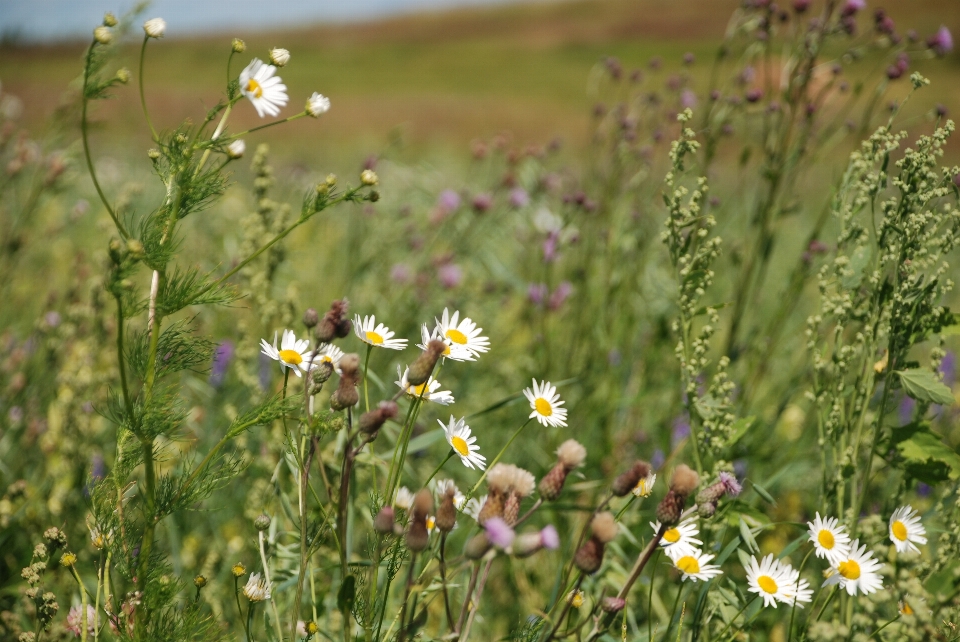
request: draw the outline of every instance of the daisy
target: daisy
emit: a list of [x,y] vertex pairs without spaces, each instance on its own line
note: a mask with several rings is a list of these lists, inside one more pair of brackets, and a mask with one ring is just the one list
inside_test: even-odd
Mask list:
[[[686,520],[675,526],[666,530],[659,544],[671,559],[695,554],[699,546],[702,546],[702,541],[694,537],[699,533],[696,518]],[[659,532],[661,525],[659,521],[650,525],[654,532]]]
[[426,350],[430,341],[435,339],[443,341],[447,346],[443,354],[444,359],[448,358],[454,361],[475,361],[477,356],[473,351],[468,350],[463,346],[454,343],[448,339],[445,339],[436,327],[432,333],[427,325],[423,324],[421,327],[421,333],[422,343],[416,345],[422,350]]
[[467,500],[464,495],[458,493],[454,499],[455,507],[461,512],[471,517],[474,521],[478,521],[479,513],[488,496],[484,495],[480,497]]
[[715,557],[698,550],[693,550],[689,554],[681,556],[673,560],[675,566],[682,574],[682,580],[690,579],[694,581],[707,581],[723,573],[718,566],[707,563]]
[[398,489],[394,503],[395,508],[401,509],[409,511],[413,504],[414,495],[407,487],[403,486]]
[[556,388],[552,383],[545,381],[539,383],[534,379],[532,388],[526,388],[523,392],[527,398],[533,410],[529,416],[531,418],[536,418],[541,425],[557,427],[558,426],[566,426],[567,409],[561,407],[564,403],[556,392]]
[[442,385],[432,377],[424,384],[417,386],[407,383],[409,368],[404,369],[402,374],[398,365],[397,369],[399,380],[394,383],[409,396],[413,398],[421,398],[438,403],[442,405],[448,405],[454,403],[454,397],[450,391],[437,391]]
[[486,458],[479,454],[479,449],[475,444],[477,438],[472,436],[469,426],[465,423],[463,418],[457,420],[451,414],[449,422],[446,426],[442,420],[438,420],[445,433],[448,442],[466,467],[473,469],[475,467],[481,470],[485,469]]
[[844,559],[849,552],[849,545],[850,539],[837,518],[821,518],[817,511],[815,520],[808,523],[810,540],[814,543],[817,557],[826,559],[831,565],[835,565]]
[[834,566],[836,572],[825,580],[823,586],[838,584],[851,596],[856,595],[858,591],[864,594],[870,594],[882,588],[882,578],[878,572],[882,565],[867,551],[866,546],[859,546],[859,540],[854,540],[847,556]]
[[264,115],[277,116],[281,107],[287,104],[287,89],[279,77],[275,76],[276,67],[264,63],[260,60],[255,58],[241,73],[239,79],[240,92],[251,101],[258,114],[262,119]]
[[325,362],[330,363],[337,374],[342,374],[339,365],[340,361],[344,355],[344,351],[332,344],[326,344],[317,354],[310,367],[314,367]]
[[268,344],[265,339],[261,339],[261,352],[271,358],[280,362],[281,371],[291,368],[297,376],[301,377],[301,371],[307,372],[310,367],[311,350],[309,348],[309,339],[297,340],[295,333],[291,330],[284,330],[282,337],[280,348],[277,348],[277,334],[275,334],[273,345]]
[[436,329],[441,338],[451,346],[455,346],[460,350],[469,352],[476,356],[489,350],[489,339],[481,335],[482,330],[468,316],[459,321],[459,311],[455,311],[451,316],[445,307],[441,319],[435,319],[437,324]]
[[657,477],[655,473],[651,472],[645,477],[640,479],[632,491],[635,496],[639,498],[644,497],[642,498],[648,497],[651,493]]
[[407,344],[407,339],[391,339],[396,334],[380,322],[378,325],[374,315],[367,316],[362,319],[359,315],[355,315],[353,326],[355,334],[364,342],[370,345],[378,347],[382,347],[395,350],[402,350],[406,348]]
[[258,573],[252,573],[248,579],[248,581],[242,590],[245,596],[252,602],[257,602],[270,599],[271,595],[270,587],[266,579]]
[[454,481],[449,479],[441,479],[439,480],[434,480],[431,485],[438,500],[446,495],[449,489],[453,491],[455,506],[458,499],[463,497]]
[[926,544],[925,529],[921,523],[919,513],[907,505],[897,509],[890,518],[889,527],[889,537],[894,544],[898,553],[903,553],[911,550],[916,553],[920,552],[915,544]]
[[427,516],[426,521],[426,525],[429,535],[432,535],[436,527],[436,520],[435,516]]
[[770,553],[758,564],[755,557],[750,557],[750,562],[745,569],[750,592],[756,593],[763,598],[764,606],[772,606],[776,609],[778,601],[789,604],[802,601],[809,602],[812,594],[806,582],[799,580],[799,573],[793,570],[789,564],[775,559]]

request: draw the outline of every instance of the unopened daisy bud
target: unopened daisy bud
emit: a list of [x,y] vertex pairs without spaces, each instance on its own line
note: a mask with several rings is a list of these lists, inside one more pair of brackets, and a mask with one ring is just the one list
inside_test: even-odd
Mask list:
[[119,239],[113,238],[108,245],[108,252],[114,264],[119,265],[122,261],[124,257],[124,247],[122,243]]
[[150,38],[160,39],[164,36],[166,28],[166,22],[161,18],[154,18],[146,21],[143,26],[145,34]]
[[246,569],[243,563],[237,562],[231,569],[232,574],[237,578],[241,577],[246,574]]
[[614,596],[607,596],[601,600],[601,608],[604,612],[614,614],[620,612],[625,606],[625,600]]
[[373,522],[373,526],[376,531],[384,534],[393,532],[395,521],[395,512],[392,506],[384,506],[376,515]]
[[197,575],[194,579],[194,585],[199,589],[205,587],[207,583],[207,578],[201,574],[202,575]]
[[154,148],[152,148],[147,151],[148,158],[155,161],[159,159],[161,155],[160,151]]
[[650,466],[645,462],[638,460],[632,464],[630,468],[616,477],[612,486],[612,491],[615,496],[622,497],[630,493],[636,486],[641,479],[646,477],[650,471]]
[[329,98],[321,94],[315,92],[306,100],[305,110],[307,114],[315,118],[317,118],[330,110],[331,103]]
[[77,557],[73,552],[67,552],[62,555],[60,560],[60,564],[65,567],[72,567],[77,561]]
[[112,31],[107,26],[99,26],[94,29],[94,39],[98,44],[107,45],[111,43],[113,39]]
[[675,468],[672,474],[670,482],[670,489],[686,496],[690,494],[699,484],[699,475],[685,464],[681,464]]
[[334,187],[337,183],[338,179],[335,174],[332,173],[327,175],[325,179],[326,184],[330,187]]
[[467,541],[464,551],[464,555],[467,559],[476,560],[482,558],[493,546],[485,532],[482,532]]
[[359,429],[362,433],[369,435],[377,433],[386,421],[396,416],[398,412],[398,407],[396,403],[392,401],[382,401],[376,409],[367,412],[361,415],[358,423]]
[[319,626],[315,621],[311,621],[305,624],[305,630],[308,635],[316,635],[319,631]]
[[425,549],[429,543],[429,533],[427,528],[425,519],[421,520],[415,519],[409,524],[405,537],[405,542],[408,549],[414,552],[419,552]]
[[368,169],[361,172],[360,179],[362,185],[369,186],[375,186],[378,182],[378,175],[373,171]]
[[103,22],[103,26],[110,27],[115,27],[118,23],[117,19],[113,13],[109,12],[104,14]]
[[451,487],[441,498],[436,517],[436,526],[441,532],[446,533],[452,531],[456,524],[456,515],[457,513],[454,501],[455,493]]
[[269,53],[269,58],[272,64],[278,67],[283,67],[290,61],[290,53],[288,50],[281,48],[272,48]]
[[679,493],[671,488],[658,506],[656,512],[657,518],[663,526],[669,527],[678,523],[686,502],[686,495]]
[[246,49],[246,45],[244,41],[235,37],[232,41],[231,45],[233,53],[243,53]]
[[427,344],[426,348],[410,367],[407,372],[407,383],[414,386],[419,386],[427,382],[435,367],[438,360],[447,348],[446,344],[442,341],[434,339]]
[[265,531],[269,529],[271,523],[271,519],[269,515],[263,513],[255,518],[254,525],[257,531]]
[[244,141],[241,139],[237,139],[229,144],[226,149],[227,155],[230,158],[235,160],[240,158],[244,155],[246,146]]
[[130,71],[126,68],[121,68],[117,70],[115,76],[116,80],[122,84],[127,84],[129,81],[131,76]]

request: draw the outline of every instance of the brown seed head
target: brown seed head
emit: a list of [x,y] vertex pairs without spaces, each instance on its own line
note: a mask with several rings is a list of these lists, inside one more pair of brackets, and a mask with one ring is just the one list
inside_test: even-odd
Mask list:
[[596,514],[591,522],[591,529],[592,535],[603,543],[607,543],[613,540],[617,535],[619,528],[615,518],[613,514],[609,512],[603,512]]
[[681,464],[675,468],[672,474],[670,484],[670,489],[686,496],[690,494],[699,484],[699,475],[687,465]]
[[578,569],[587,574],[593,574],[599,569],[602,563],[605,547],[604,543],[593,537],[581,546],[577,551],[574,558],[574,563]]
[[424,520],[433,511],[434,503],[433,494],[427,489],[421,489],[414,497],[412,512],[414,519],[422,518]]
[[442,533],[450,532],[454,527],[456,523],[456,515],[457,513],[454,502],[454,492],[451,487],[441,498],[436,517],[436,526]]
[[417,552],[424,550],[429,543],[429,533],[426,526],[426,522],[425,518],[421,520],[415,518],[410,523],[406,532],[405,541],[408,549],[412,551]]
[[630,468],[616,477],[612,486],[612,491],[615,496],[622,497],[630,493],[636,486],[640,479],[646,478],[650,471],[650,466],[645,462],[638,460],[632,464]]
[[392,533],[395,522],[395,512],[392,506],[384,506],[377,514],[374,519],[373,524],[375,530],[380,533]]
[[558,461],[569,471],[582,465],[586,456],[586,451],[585,447],[574,439],[569,439],[561,444],[557,451]]
[[363,433],[369,435],[377,433],[386,421],[396,416],[398,412],[398,407],[396,403],[388,400],[389,401],[382,401],[376,409],[367,412],[361,415],[358,424],[359,430]]

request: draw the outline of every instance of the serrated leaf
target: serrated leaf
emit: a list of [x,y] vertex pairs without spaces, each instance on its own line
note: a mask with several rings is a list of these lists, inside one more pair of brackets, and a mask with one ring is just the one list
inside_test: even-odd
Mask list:
[[939,436],[932,432],[920,430],[916,432],[907,439],[900,442],[897,447],[901,454],[908,462],[908,473],[917,478],[923,480],[926,475],[934,482],[945,474],[951,479],[960,479],[960,455],[943,443]]
[[915,400],[930,402],[942,405],[951,405],[955,402],[952,392],[931,370],[918,368],[897,372],[906,393]]

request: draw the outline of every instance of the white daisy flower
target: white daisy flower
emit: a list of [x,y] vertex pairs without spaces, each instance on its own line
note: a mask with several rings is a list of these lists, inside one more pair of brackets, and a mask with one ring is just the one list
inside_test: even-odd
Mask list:
[[287,89],[279,77],[275,76],[276,67],[264,63],[260,60],[255,58],[241,73],[239,79],[239,87],[242,94],[249,99],[261,118],[265,115],[278,116],[281,107],[287,104]]
[[687,555],[681,556],[673,560],[675,566],[682,574],[682,580],[690,579],[694,581],[707,581],[723,573],[719,567],[708,563],[714,556],[695,549],[691,554]]
[[245,596],[252,602],[258,602],[270,599],[271,595],[270,587],[265,577],[258,573],[253,573],[249,576],[248,581],[242,590]]
[[358,315],[355,315],[353,326],[356,336],[366,343],[377,347],[381,347],[396,350],[404,350],[407,345],[407,339],[393,339],[395,333],[391,331],[382,323],[377,323],[374,315],[367,316],[362,318]]
[[799,580],[799,572],[793,570],[788,563],[775,560],[772,554],[768,554],[758,565],[755,557],[750,557],[750,562],[745,569],[750,592],[756,593],[763,598],[764,606],[772,606],[776,608],[779,601],[790,605],[796,602],[809,602],[813,594],[805,580]]
[[837,564],[834,565],[836,572],[825,580],[823,586],[838,584],[843,589],[852,597],[858,593],[869,594],[882,588],[882,579],[879,573],[882,565],[867,550],[866,546],[859,546],[859,540],[854,540],[847,556]]
[[269,58],[271,63],[277,67],[283,67],[290,61],[290,53],[287,49],[281,48],[274,48],[269,51]]
[[657,477],[655,473],[651,472],[645,477],[640,479],[637,484],[631,492],[638,498],[643,498],[648,497],[651,493]]
[[328,111],[331,107],[331,103],[329,98],[321,94],[314,92],[308,99],[306,103],[305,110],[312,117],[317,118]]
[[435,319],[437,324],[436,329],[441,339],[448,343],[451,347],[455,346],[460,349],[471,353],[475,356],[488,351],[490,343],[488,338],[481,335],[482,330],[468,316],[459,321],[459,311],[455,311],[451,316],[445,307],[441,319]]
[[454,343],[450,340],[443,337],[437,327],[432,332],[426,324],[422,324],[421,333],[422,343],[416,345],[422,350],[427,350],[427,346],[431,340],[437,339],[443,341],[447,347],[442,355],[445,359],[448,358],[454,361],[475,361],[478,355],[462,346]]
[[472,434],[469,427],[462,418],[456,420],[451,414],[449,423],[445,425],[442,420],[438,420],[444,431],[448,442],[466,467],[484,470],[486,458],[479,454],[479,448],[475,445],[476,439]]
[[261,352],[271,358],[280,362],[281,370],[288,368],[292,369],[297,376],[301,376],[301,371],[309,371],[311,352],[308,339],[297,340],[295,333],[291,330],[284,330],[281,341],[280,348],[277,347],[277,336],[276,332],[272,347],[265,339],[261,339]]
[[409,511],[413,504],[414,494],[406,487],[404,486],[399,488],[396,494],[396,497],[393,503],[395,508],[401,509]]
[[246,147],[244,140],[238,139],[227,145],[226,150],[227,156],[231,159],[239,159],[244,155]]
[[817,511],[815,520],[808,523],[810,540],[814,543],[817,557],[826,559],[831,565],[835,565],[844,559],[849,552],[849,545],[850,539],[844,528],[840,526],[838,518],[821,518]]
[[401,374],[399,365],[397,369],[399,380],[394,383],[409,396],[412,398],[421,398],[438,403],[442,405],[448,405],[454,403],[454,397],[450,391],[439,391],[441,384],[432,377],[424,384],[417,386],[408,383],[408,377],[409,368],[405,368]]
[[567,410],[561,407],[564,403],[556,392],[556,388],[552,383],[545,381],[538,383],[534,378],[532,388],[526,388],[523,392],[529,401],[533,410],[529,416],[531,418],[536,418],[541,425],[554,427],[566,425]]
[[332,344],[327,344],[318,352],[310,367],[314,367],[322,363],[327,362],[331,364],[337,374],[342,374],[339,365],[340,361],[344,355],[344,351]]
[[488,496],[484,495],[477,498],[472,498],[468,501],[463,494],[458,493],[454,498],[454,502],[456,509],[470,517],[475,521],[478,521],[479,514]]
[[[696,554],[699,546],[703,545],[702,541],[696,538],[699,532],[697,524],[697,518],[690,518],[677,525],[666,530],[659,544],[670,558],[675,560],[680,557]],[[659,521],[650,525],[656,534],[659,530],[661,525]]]
[[146,21],[143,26],[145,34],[149,37],[158,39],[163,37],[167,26],[165,21],[161,18],[154,18]]
[[889,527],[889,536],[899,554],[910,550],[919,554],[920,551],[915,544],[927,544],[926,531],[922,524],[918,513],[908,504],[897,509],[890,518]]

